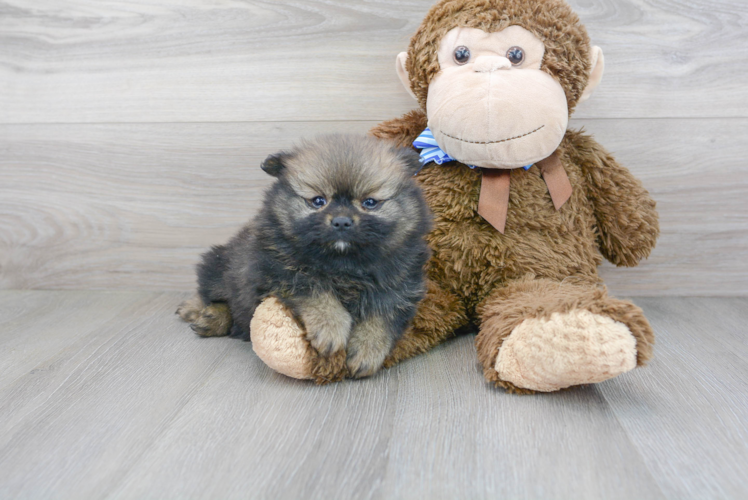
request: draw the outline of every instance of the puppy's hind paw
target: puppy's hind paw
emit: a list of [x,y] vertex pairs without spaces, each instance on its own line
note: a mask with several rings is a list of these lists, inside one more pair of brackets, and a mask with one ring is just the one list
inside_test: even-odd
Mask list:
[[227,335],[232,325],[232,319],[229,307],[224,303],[214,303],[204,308],[202,301],[197,297],[182,303],[179,307],[176,312],[182,319],[190,324],[190,328],[197,334],[203,337],[214,337]]
[[183,301],[178,307],[175,313],[183,320],[189,323],[192,323],[199,318],[201,311],[206,307],[198,295],[193,298]]

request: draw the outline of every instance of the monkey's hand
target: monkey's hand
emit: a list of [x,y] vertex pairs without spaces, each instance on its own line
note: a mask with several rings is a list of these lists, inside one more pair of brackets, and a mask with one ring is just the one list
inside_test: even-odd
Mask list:
[[570,155],[583,170],[589,199],[593,202],[599,233],[598,243],[603,256],[617,266],[636,266],[641,259],[648,257],[655,245],[659,232],[659,225],[656,204],[640,181],[621,165],[601,146],[589,136],[571,131],[567,136],[571,141]]
[[393,119],[379,124],[371,129],[369,133],[375,137],[382,139],[394,140],[399,147],[412,147],[413,142],[424,130],[428,125],[427,116],[422,110],[418,109],[409,112],[399,118]]

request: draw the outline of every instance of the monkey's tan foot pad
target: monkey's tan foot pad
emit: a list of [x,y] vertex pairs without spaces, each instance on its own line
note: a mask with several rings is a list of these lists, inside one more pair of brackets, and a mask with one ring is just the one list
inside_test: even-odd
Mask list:
[[257,308],[251,321],[250,327],[252,347],[259,358],[268,366],[275,371],[287,376],[298,379],[312,379],[312,354],[304,331],[278,299],[271,297],[263,301]]
[[637,363],[636,341],[627,326],[608,317],[591,313],[586,310],[573,310],[566,313],[553,313],[549,319],[534,318],[525,320],[516,327],[502,345],[496,360],[495,368],[501,379],[510,382],[518,387],[543,392],[550,392],[576,385],[601,382],[633,369]]

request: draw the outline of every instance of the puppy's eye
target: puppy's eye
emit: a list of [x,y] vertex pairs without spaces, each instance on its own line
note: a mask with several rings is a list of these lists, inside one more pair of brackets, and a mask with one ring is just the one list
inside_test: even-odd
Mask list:
[[317,196],[311,200],[311,203],[313,207],[319,209],[323,207],[327,204],[327,199],[321,196]]
[[519,46],[515,46],[510,48],[507,52],[506,57],[510,61],[512,65],[518,65],[522,63],[525,58],[525,54],[522,48],[518,47]]
[[372,198],[367,198],[369,199],[365,199],[362,203],[363,208],[367,209],[368,210],[372,210],[378,207],[380,202],[379,201]]
[[463,65],[467,63],[470,59],[471,55],[470,50],[464,46],[460,46],[455,49],[454,54],[454,58],[455,62],[459,65]]

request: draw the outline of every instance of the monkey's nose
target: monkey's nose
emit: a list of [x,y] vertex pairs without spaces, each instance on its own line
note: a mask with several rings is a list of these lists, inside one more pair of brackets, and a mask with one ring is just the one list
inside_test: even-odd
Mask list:
[[511,62],[505,57],[501,56],[481,56],[475,59],[473,66],[474,71],[479,72],[492,72],[501,69],[510,69],[512,66]]
[[339,216],[332,219],[331,225],[338,230],[347,230],[354,224],[351,218],[343,216]]

